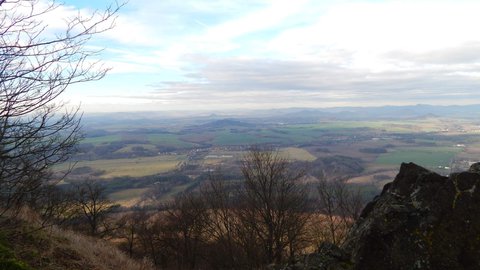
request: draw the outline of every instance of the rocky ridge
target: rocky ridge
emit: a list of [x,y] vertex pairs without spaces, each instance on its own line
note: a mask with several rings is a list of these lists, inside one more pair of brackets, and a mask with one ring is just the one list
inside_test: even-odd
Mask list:
[[480,269],[480,163],[473,164],[468,171],[452,174],[448,177],[442,176],[412,163],[403,163],[394,181],[384,186],[383,191],[364,208],[360,218],[352,228],[344,244],[340,247],[329,244],[322,245],[317,252],[300,259],[295,265],[289,266],[285,269],[308,269],[331,270],[339,269],[368,270],[373,269],[377,270],[448,269]]

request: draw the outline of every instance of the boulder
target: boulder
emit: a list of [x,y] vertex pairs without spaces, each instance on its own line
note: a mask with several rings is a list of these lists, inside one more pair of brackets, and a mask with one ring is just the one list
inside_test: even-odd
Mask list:
[[[403,163],[394,181],[386,185],[380,195],[365,207],[360,218],[352,228],[344,244],[340,247],[330,247],[311,255],[308,263],[302,263],[306,267],[292,269],[337,269],[374,270],[453,269],[480,269],[480,163],[474,164],[468,171],[452,174],[448,177],[439,175],[412,163]],[[334,262],[331,267],[327,266],[329,262]],[[312,268],[313,262],[318,268]]]
[[349,255],[342,249],[335,245],[331,243],[325,242],[320,245],[317,252],[303,256],[293,264],[287,266],[282,268],[276,268],[282,270],[349,270],[353,269],[353,265],[350,261]]

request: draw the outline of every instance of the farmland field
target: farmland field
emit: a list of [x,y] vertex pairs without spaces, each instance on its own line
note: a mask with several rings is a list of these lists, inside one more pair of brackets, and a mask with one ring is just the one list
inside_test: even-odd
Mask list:
[[301,148],[293,147],[286,147],[288,148],[284,148],[280,149],[280,154],[285,157],[292,160],[305,161],[313,161],[317,159],[316,157],[306,150]]
[[81,143],[85,143],[98,144],[107,143],[115,141],[119,141],[123,138],[119,135],[108,135],[108,136],[90,137],[88,137],[82,140]]
[[139,147],[152,151],[154,151],[156,150],[156,146],[151,144],[130,144],[114,152],[119,153],[126,153],[133,152],[134,148]]
[[[146,157],[142,157],[126,159],[108,159],[89,161],[79,161],[76,165],[76,167],[89,167],[95,170],[102,171],[101,178],[108,178],[124,176],[138,177],[166,172],[174,169],[179,163],[185,159],[185,155],[166,155],[164,156]],[[65,164],[56,168],[58,170],[65,170],[67,165]]]
[[393,165],[397,165],[403,162],[413,162],[430,168],[439,166],[446,167],[450,166],[452,161],[456,154],[457,154],[463,150],[457,147],[414,147],[412,148],[407,148],[397,149],[387,153],[381,155],[377,158],[376,163],[380,164]]
[[[330,118],[304,120],[275,118],[263,121],[255,118],[223,119],[213,116],[211,118],[174,120],[159,122],[150,122],[144,119],[141,125],[132,119],[114,123],[111,127],[100,125],[90,129],[95,131],[96,137],[89,137],[81,142],[81,152],[74,157],[77,162],[75,169],[65,180],[72,183],[86,179],[98,179],[111,189],[110,197],[123,205],[133,205],[144,192],[158,183],[164,188],[160,200],[170,200],[183,191],[197,189],[217,168],[230,182],[242,179],[240,167],[242,159],[252,145],[278,150],[281,156],[295,162],[294,166],[305,166],[313,176],[317,172],[331,173],[333,177],[348,177],[348,183],[380,188],[395,177],[401,162],[413,162],[444,175],[467,168],[473,162],[480,159],[480,122],[474,119],[458,120],[448,118],[424,117],[407,119],[337,120]],[[55,166],[56,171],[65,170],[68,165]],[[120,188],[113,188],[120,181],[124,181]]]
[[127,189],[113,193],[109,195],[110,200],[123,206],[130,206],[135,204],[142,195],[149,189],[147,188],[133,188],[131,189]]
[[196,183],[192,182],[192,183],[188,183],[183,185],[180,185],[175,187],[168,193],[163,196],[163,201],[165,202],[171,200],[172,200],[176,197],[175,196],[184,191]]
[[388,121],[384,120],[366,121],[342,121],[324,122],[313,124],[291,125],[290,128],[294,127],[303,130],[316,129],[318,130],[329,131],[341,130],[366,129],[364,128],[381,130],[389,132],[405,133],[418,132],[432,132],[441,130],[444,124],[436,119],[417,120],[396,120]]
[[218,133],[213,140],[212,143],[216,145],[245,145],[263,143],[270,142],[271,140],[254,135],[256,134],[236,133],[226,130],[225,130]]
[[163,134],[149,134],[147,137],[148,141],[153,144],[167,146],[172,146],[182,148],[195,146],[195,144],[181,140],[180,140],[178,135],[174,134],[165,133]]

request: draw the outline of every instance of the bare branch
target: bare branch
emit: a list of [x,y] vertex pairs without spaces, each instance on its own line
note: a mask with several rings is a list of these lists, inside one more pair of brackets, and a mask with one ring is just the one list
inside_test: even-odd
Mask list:
[[116,13],[122,5],[113,5],[102,11],[97,11],[87,16],[79,13],[75,16],[66,19],[64,30],[53,35],[47,33],[50,29],[43,19],[62,6],[54,1],[46,5],[39,5],[39,0],[0,0],[0,190],[0,209],[5,210],[22,203],[29,192],[34,192],[51,174],[49,173],[53,165],[64,161],[74,152],[77,142],[81,139],[80,126],[80,114],[78,109],[66,110],[66,104],[59,102],[59,98],[70,85],[103,78],[108,70],[94,59],[100,51],[90,50],[85,47],[93,36],[111,29],[114,25]]

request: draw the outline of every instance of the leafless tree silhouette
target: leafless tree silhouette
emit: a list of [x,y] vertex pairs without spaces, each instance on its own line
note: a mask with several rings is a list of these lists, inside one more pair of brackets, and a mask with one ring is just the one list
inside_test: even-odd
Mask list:
[[[103,223],[114,206],[112,202],[107,198],[104,187],[101,186],[98,182],[90,181],[86,181],[75,186],[74,200],[80,214],[86,220],[89,227],[89,231],[91,235],[97,235],[100,233],[99,230]],[[106,226],[103,226],[103,229],[106,229]]]
[[93,59],[100,51],[88,49],[86,45],[92,37],[113,27],[114,17],[120,6],[118,4],[86,16],[80,13],[73,17],[64,19],[65,29],[54,34],[45,20],[61,7],[61,3],[51,2],[47,5],[39,0],[0,0],[0,216],[13,207],[20,205],[40,187],[49,174],[51,167],[55,164],[65,161],[74,150],[75,146],[81,137],[79,123],[81,116],[78,109],[69,109],[59,98],[69,85],[101,79],[109,70]]
[[293,257],[305,228],[308,219],[307,208],[308,197],[304,188],[298,182],[304,175],[304,171],[292,170],[289,166],[288,160],[274,151],[263,151],[259,149],[252,149],[245,157],[243,161],[242,170],[245,180],[245,187],[241,199],[245,204],[242,208],[241,219],[243,228],[255,234],[255,243],[263,249],[261,255],[267,264],[282,262],[286,256]]
[[353,224],[359,217],[365,203],[364,199],[362,196],[360,189],[348,186],[344,179],[332,179],[328,182],[324,177],[320,177],[319,183],[317,187],[318,195],[318,210],[321,212],[316,221],[321,226],[316,226],[317,241],[320,242],[326,241],[338,245],[343,243],[349,230]]

